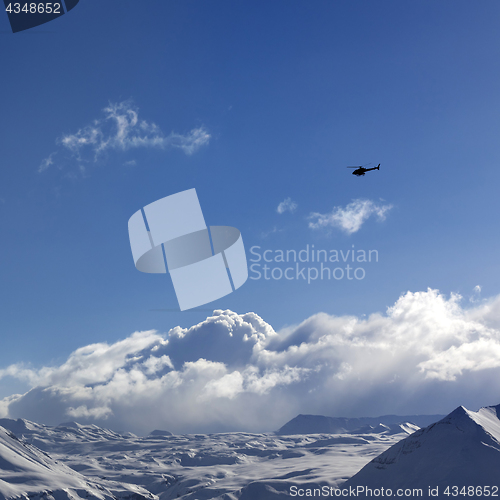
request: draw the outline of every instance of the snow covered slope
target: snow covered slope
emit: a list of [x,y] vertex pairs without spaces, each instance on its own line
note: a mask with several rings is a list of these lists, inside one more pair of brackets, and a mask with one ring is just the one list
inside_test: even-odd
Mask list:
[[[500,487],[500,406],[481,408],[478,412],[470,411],[463,407],[459,407],[440,421],[414,433],[393,446],[372,461],[345,483],[344,487],[366,486],[372,488],[389,488],[394,491],[398,488],[422,488],[425,497],[430,488],[437,488],[441,498],[449,498],[454,495],[445,496],[447,486],[452,494],[454,486],[458,487],[459,496],[462,487]],[[466,488],[464,496],[470,496]]]
[[43,496],[48,500],[78,500],[82,498],[109,500],[113,497],[159,500],[273,500],[290,497],[290,487],[308,488],[361,486],[373,488],[391,488],[395,493],[397,488],[422,488],[426,494],[429,486],[436,488],[443,494],[445,486],[491,486],[500,483],[500,406],[472,412],[460,407],[446,417],[424,429],[416,430],[416,425],[372,422],[343,433],[295,434],[291,435],[236,433],[179,435],[170,436],[167,432],[156,432],[144,437],[118,433],[90,425],[67,423],[57,427],[50,427],[23,420],[1,420],[0,424],[17,433],[17,439],[4,430],[0,429],[0,500]]
[[[110,500],[118,496],[125,498],[155,498],[142,488],[132,487],[126,488],[108,483],[104,486],[88,479],[65,465],[53,459],[48,455],[35,447],[18,440],[16,436],[0,426],[0,499],[17,498],[31,498],[35,497],[59,500],[69,500],[81,498],[89,499]],[[107,488],[111,485],[111,490]]]
[[[34,448],[31,443],[72,469],[73,477],[84,478],[90,483],[100,485],[117,495],[119,483],[125,491],[135,487],[144,492],[148,491],[163,500],[241,499],[264,500],[287,496],[291,485],[318,484],[335,486],[349,478],[368,462],[412,431],[399,428],[399,433],[394,434],[384,427],[366,429],[364,434],[326,434],[279,436],[273,433],[265,434],[236,433],[183,435],[169,436],[162,432],[143,437],[126,434],[120,434],[91,425],[68,423],[55,427],[46,426],[23,420],[4,419],[0,423],[18,433],[19,444],[23,449],[27,447],[44,456],[43,452]],[[64,483],[60,480],[49,487],[53,490]],[[49,488],[48,484],[40,482],[38,488]],[[20,490],[26,491],[26,485],[20,486]]]

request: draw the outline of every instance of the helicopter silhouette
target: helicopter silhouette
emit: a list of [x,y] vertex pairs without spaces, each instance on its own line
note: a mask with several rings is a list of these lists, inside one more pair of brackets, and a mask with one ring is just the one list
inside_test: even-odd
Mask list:
[[379,163],[377,167],[369,168],[365,168],[362,166],[351,166],[346,168],[354,168],[357,169],[353,171],[352,174],[358,176],[364,176],[367,171],[375,170],[379,170],[380,169],[380,165]]

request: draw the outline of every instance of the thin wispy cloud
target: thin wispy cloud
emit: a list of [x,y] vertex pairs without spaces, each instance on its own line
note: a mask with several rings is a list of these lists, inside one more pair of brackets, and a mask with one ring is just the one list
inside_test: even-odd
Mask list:
[[39,173],[43,172],[49,168],[50,166],[54,164],[54,156],[58,153],[54,152],[48,156],[48,157],[43,160],[42,161],[38,169]]
[[462,298],[454,293],[449,297],[430,289],[425,292],[406,292],[385,312],[363,317],[316,314],[301,323],[277,332],[255,313],[240,314],[219,310],[202,322],[189,328],[175,327],[166,334],[153,331],[137,332],[118,342],[90,344],[75,351],[60,365],[35,368],[16,364],[0,370],[0,377],[14,377],[31,385],[32,389],[24,395],[11,396],[0,401],[0,416],[20,417],[55,425],[70,418],[145,434],[155,427],[178,432],[212,432],[226,430],[270,431],[301,412],[341,416],[371,416],[383,414],[440,413],[462,404],[473,407],[498,402],[488,398],[500,391],[500,296],[467,308],[462,305]]
[[473,303],[478,302],[481,300],[481,294],[482,288],[480,285],[476,285],[473,289],[473,295],[469,297],[469,301]]
[[308,218],[310,220],[309,227],[315,230],[337,228],[349,234],[356,233],[371,216],[375,216],[378,221],[382,221],[386,219],[386,214],[392,209],[392,205],[382,205],[366,199],[355,199],[345,207],[336,206],[331,212],[323,214],[319,213],[311,213]]
[[[81,128],[74,133],[64,134],[55,141],[62,152],[79,162],[95,162],[102,158],[109,151],[126,151],[139,148],[180,149],[187,155],[191,155],[201,148],[209,143],[211,136],[203,126],[193,129],[184,135],[173,131],[167,135],[163,133],[159,126],[152,122],[139,118],[139,108],[129,100],[118,103],[111,103],[102,110],[103,116],[95,120],[90,124]],[[55,151],[41,162],[38,171],[43,172],[55,164],[54,157],[59,151]]]
[[282,214],[286,212],[294,213],[298,206],[294,201],[292,201],[290,197],[288,197],[278,205],[277,210],[277,214]]
[[270,236],[270,235],[278,233],[283,231],[283,229],[278,229],[277,226],[273,226],[273,228],[269,230],[260,232],[260,236],[263,240],[264,239]]

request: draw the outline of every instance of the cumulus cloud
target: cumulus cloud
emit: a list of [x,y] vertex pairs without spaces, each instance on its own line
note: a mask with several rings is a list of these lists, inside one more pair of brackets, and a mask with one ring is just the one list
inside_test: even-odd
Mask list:
[[500,389],[500,295],[465,309],[459,295],[446,296],[430,289],[425,292],[406,292],[386,312],[364,317],[315,314],[301,323],[277,332],[255,313],[240,314],[218,310],[205,320],[189,328],[175,327],[165,334],[154,331],[137,332],[114,344],[96,343],[75,350],[62,365],[36,368],[17,364],[1,369],[0,377],[12,377],[31,383],[32,389],[24,395],[13,395],[0,402],[0,414],[14,418],[21,417],[54,425],[71,418],[141,434],[160,427],[175,432],[209,432],[235,430],[271,431],[299,413],[345,416],[374,416],[384,414],[444,413],[461,404],[472,408],[500,402],[496,398]]
[[292,201],[290,197],[288,197],[278,205],[277,209],[277,213],[282,214],[287,211],[291,213],[295,212],[295,209],[296,211],[298,204],[293,201]]
[[392,208],[392,205],[384,205],[378,204],[370,200],[355,199],[345,207],[334,207],[330,213],[323,214],[319,213],[311,213],[309,217],[309,227],[314,230],[337,228],[349,234],[357,232],[361,227],[365,221],[373,215],[380,221],[385,220],[387,212]]
[[86,419],[107,419],[112,412],[111,408],[103,407],[95,407],[89,410],[86,405],[82,405],[77,408],[69,407],[66,412],[67,416],[77,419],[83,418]]
[[[126,151],[137,148],[156,148],[160,149],[175,148],[182,150],[186,155],[191,155],[203,146],[209,143],[211,136],[203,126],[193,129],[184,135],[173,131],[167,135],[163,133],[159,126],[154,123],[139,118],[139,109],[129,100],[118,103],[111,103],[103,109],[103,117],[96,119],[90,124],[81,128],[74,133],[64,134],[56,141],[62,151],[67,153],[78,162],[94,162],[103,157],[104,153],[111,151]],[[56,151],[43,160],[37,170],[41,173],[48,169],[54,162]],[[135,164],[134,159],[125,164]]]

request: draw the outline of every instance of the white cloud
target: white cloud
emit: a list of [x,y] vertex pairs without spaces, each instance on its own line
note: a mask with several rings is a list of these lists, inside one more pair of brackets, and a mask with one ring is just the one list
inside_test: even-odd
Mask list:
[[293,201],[292,201],[290,197],[288,197],[278,205],[277,210],[278,214],[282,214],[287,211],[291,213],[292,213],[296,210],[298,205]]
[[[136,364],[138,360],[138,353],[166,343],[162,336],[154,331],[145,331],[143,332],[136,332],[129,337],[123,340],[110,345],[103,343],[92,344],[78,349],[71,354],[66,362],[57,367],[43,367],[37,370],[18,364],[11,365],[5,369],[0,369],[0,379],[6,376],[13,377],[36,386],[59,386],[63,387],[82,386],[109,381],[115,375],[117,371]],[[145,365],[149,369],[151,365]]]
[[20,394],[14,394],[7,397],[6,397],[2,400],[0,400],[0,418],[8,418],[9,414],[9,404],[16,401],[22,397],[22,395]]
[[[95,162],[109,151],[126,151],[136,148],[157,148],[161,149],[174,148],[181,149],[186,155],[191,155],[203,146],[209,143],[211,136],[203,126],[193,129],[184,135],[175,132],[165,135],[156,123],[139,119],[139,110],[130,100],[117,103],[111,103],[103,109],[104,117],[94,120],[91,124],[79,129],[76,133],[65,134],[55,142],[61,146],[61,150],[67,152],[79,162]],[[49,157],[42,161],[38,171],[43,172],[54,164],[55,151]],[[129,160],[126,164],[135,164],[135,160]]]
[[[150,356],[146,361],[142,363],[146,369],[146,373],[150,375],[155,374],[161,371],[167,367],[173,369],[175,369],[169,356],[164,355],[160,357]],[[155,348],[159,347],[156,344]],[[152,352],[154,352],[158,349],[154,349],[156,350]]]
[[40,173],[44,171],[54,164],[54,156],[58,153],[54,152],[48,156],[48,157],[43,160],[42,161],[38,169],[39,174]]
[[10,376],[30,383],[33,389],[24,395],[15,395],[0,401],[0,414],[31,419],[54,425],[71,418],[144,434],[157,427],[176,432],[212,432],[228,430],[268,431],[275,429],[300,412],[341,416],[372,416],[383,414],[444,413],[461,404],[470,407],[499,403],[500,384],[500,295],[477,305],[463,308],[461,297],[455,294],[447,297],[435,290],[405,293],[386,312],[363,317],[316,314],[301,323],[278,332],[254,313],[239,314],[229,311],[219,311],[191,328],[176,327],[165,335],[154,331],[137,332],[115,344],[97,343],[75,350],[62,365],[36,368],[15,364],[0,371],[0,378]]
[[309,217],[309,227],[313,229],[323,229],[338,228],[349,234],[357,232],[366,220],[373,215],[380,221],[385,220],[387,212],[392,208],[392,205],[380,205],[370,200],[355,199],[345,207],[334,207],[330,213],[323,214],[317,213],[311,213]]
[[211,136],[202,126],[191,130],[188,134],[184,135],[177,134],[172,132],[169,136],[164,139],[166,148],[168,146],[182,149],[187,155],[191,155],[204,145],[209,143]]
[[473,289],[473,293],[472,296],[469,297],[469,301],[473,303],[477,303],[478,302],[481,300],[481,294],[482,288],[480,285],[476,285]]
[[278,230],[277,226],[273,226],[273,228],[269,230],[261,232],[260,235],[261,238],[264,239],[268,238],[271,235],[279,232],[283,232],[284,230],[283,228],[279,229]]
[[105,407],[99,407],[88,409],[86,405],[83,405],[76,408],[69,407],[66,412],[68,416],[76,419],[83,418],[88,419],[90,418],[95,419],[106,420],[112,413],[112,409]]

